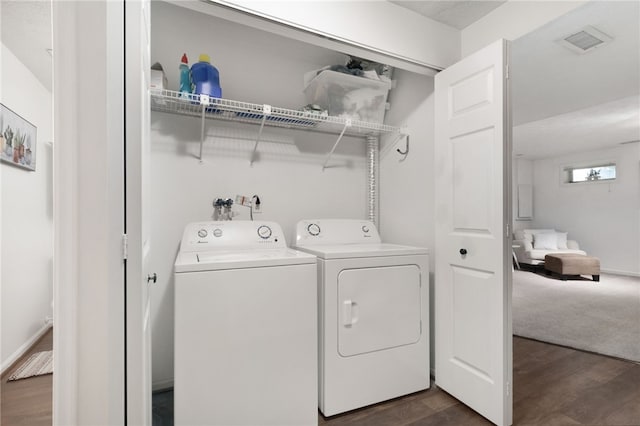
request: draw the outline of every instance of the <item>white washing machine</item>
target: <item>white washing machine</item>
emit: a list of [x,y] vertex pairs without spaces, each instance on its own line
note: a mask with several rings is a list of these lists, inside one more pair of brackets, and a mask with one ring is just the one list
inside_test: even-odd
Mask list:
[[429,333],[429,274],[428,249],[382,243],[374,223],[361,220],[302,220],[297,225],[296,248],[318,256],[319,370],[319,408],[326,417],[429,388],[430,384]]
[[186,227],[175,264],[175,349],[174,416],[176,425],[317,425],[317,269],[315,256],[287,248],[283,233],[279,225],[273,222],[245,221],[191,223]]

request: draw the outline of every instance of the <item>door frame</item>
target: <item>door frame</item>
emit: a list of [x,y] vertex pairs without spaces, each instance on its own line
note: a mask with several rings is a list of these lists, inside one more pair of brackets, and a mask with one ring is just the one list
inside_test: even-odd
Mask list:
[[54,236],[53,276],[54,286],[54,328],[53,425],[110,423],[114,425],[125,424],[124,403],[124,266],[122,256],[122,241],[124,193],[123,156],[123,105],[122,87],[124,58],[122,48],[124,34],[123,5],[121,0],[109,2],[52,2],[53,66],[53,104],[54,138],[53,162]]
[[[147,275],[149,245],[148,234],[149,218],[148,194],[150,151],[144,151],[150,147],[149,132],[150,127],[149,118],[150,110],[148,88],[150,51],[142,52],[140,45],[149,46],[149,32],[150,2],[146,0],[124,0],[124,32],[123,43],[124,49],[123,80],[125,89],[123,93],[124,179],[125,202],[123,206],[126,251],[124,276],[125,288],[125,415],[128,422],[137,425],[152,424],[151,324],[150,279]],[[141,70],[145,70],[144,81],[141,81]]]
[[[54,241],[53,272],[54,307],[53,311],[55,332],[53,336],[54,368],[57,374],[53,374],[53,414],[52,419],[54,425],[77,424],[77,317],[76,313],[78,278],[76,265],[78,248],[77,212],[78,202],[78,191],[77,187],[78,169],[77,162],[73,160],[79,144],[74,121],[77,116],[77,107],[75,103],[65,103],[55,94],[64,93],[70,96],[77,96],[77,86],[73,83],[75,75],[74,70],[69,69],[73,74],[61,79],[61,73],[78,60],[76,49],[68,49],[69,43],[76,39],[77,34],[75,22],[76,10],[72,3],[60,2],[52,2],[52,19],[53,49],[56,53],[53,57],[53,94],[54,145],[53,154]],[[66,143],[54,143],[63,139]],[[64,373],[65,380],[61,380]]]

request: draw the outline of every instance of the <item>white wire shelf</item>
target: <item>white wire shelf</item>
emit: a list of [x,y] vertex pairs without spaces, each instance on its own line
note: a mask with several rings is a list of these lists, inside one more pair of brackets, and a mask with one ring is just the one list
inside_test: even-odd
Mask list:
[[215,98],[204,95],[187,94],[169,90],[151,90],[151,110],[161,112],[201,118],[201,138],[200,157],[202,161],[202,145],[205,136],[204,125],[206,119],[246,123],[260,126],[251,159],[252,164],[254,160],[257,148],[264,127],[275,127],[318,132],[338,135],[338,139],[330,153],[325,166],[333,152],[343,136],[361,137],[372,136],[379,136],[383,134],[396,134],[398,138],[405,136],[401,128],[382,124],[349,119],[344,117],[328,116],[306,111],[300,111],[264,105],[219,98]]
[[[210,119],[240,122],[260,125],[264,117],[267,117],[263,126],[313,130],[338,134],[342,132],[348,119],[342,117],[328,116],[323,116],[314,113],[293,110],[271,106],[270,111],[265,114],[265,105],[249,103],[226,99],[205,97],[205,102],[201,104],[201,95],[183,94],[175,91],[165,90],[151,90],[151,110],[196,117],[201,117],[205,107],[205,118]],[[351,120],[351,124],[345,132],[345,136],[356,136],[379,135],[385,133],[400,133],[400,128],[381,124],[355,120]]]

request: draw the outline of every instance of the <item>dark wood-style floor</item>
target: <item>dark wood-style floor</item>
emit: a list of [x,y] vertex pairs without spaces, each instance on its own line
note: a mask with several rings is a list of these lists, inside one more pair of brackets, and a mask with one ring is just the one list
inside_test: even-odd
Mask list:
[[32,354],[36,352],[49,350],[53,349],[53,328],[51,328],[31,347],[27,353],[2,375],[0,387],[0,425],[5,426],[21,425],[36,426],[52,426],[52,375],[48,374],[10,382],[7,381],[13,371]]
[[[564,426],[575,425],[640,425],[640,364],[630,362],[518,337],[514,337],[514,425]],[[333,426],[393,426],[410,425],[414,426],[443,425],[461,426],[492,425],[488,421],[440,389],[432,389],[329,418],[319,417],[319,424]]]
[[[640,364],[625,361],[522,338],[514,337],[514,425],[630,425],[640,426]],[[319,415],[319,425],[352,426],[451,425],[460,426],[491,425],[486,420],[445,392],[435,387],[426,391],[329,418]],[[1,426],[26,425],[51,425],[51,397],[52,375],[42,376],[11,382],[6,381],[12,369],[2,376],[1,393]],[[53,334],[51,329],[23,358],[34,352],[51,349]],[[167,424],[155,416],[153,424]]]

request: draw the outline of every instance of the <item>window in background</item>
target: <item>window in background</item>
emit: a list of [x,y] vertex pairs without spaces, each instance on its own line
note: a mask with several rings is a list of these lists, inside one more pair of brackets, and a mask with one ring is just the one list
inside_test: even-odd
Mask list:
[[565,183],[571,183],[589,182],[598,181],[610,181],[616,179],[616,165],[611,163],[604,164],[585,167],[568,167],[564,169],[565,175]]

